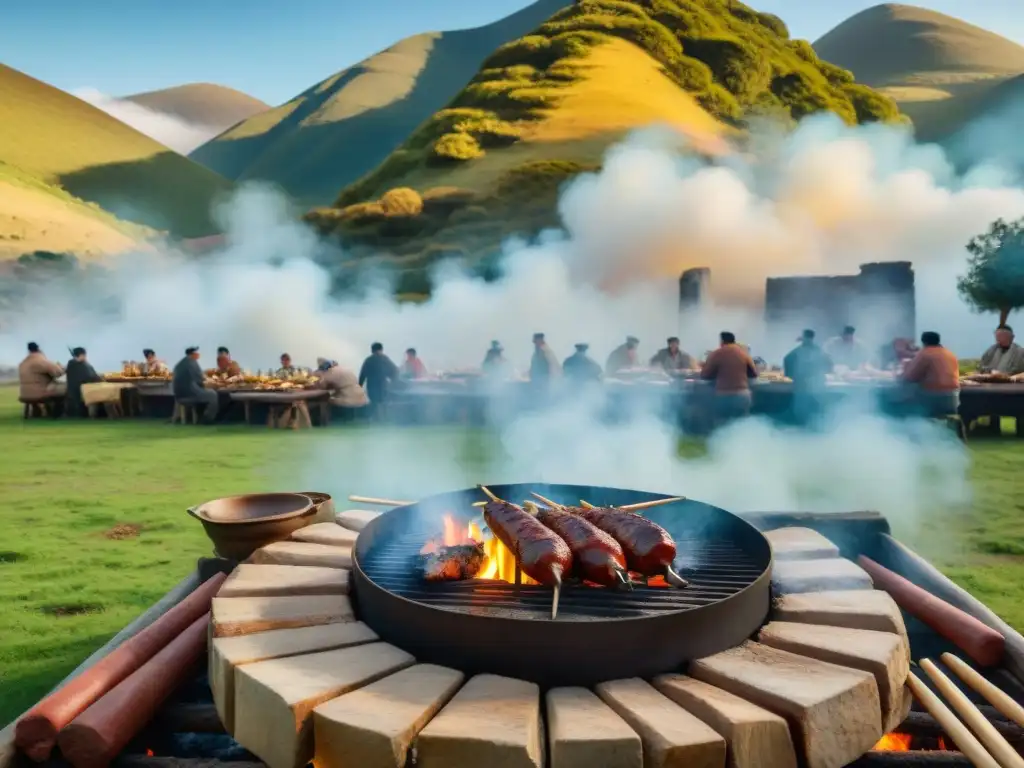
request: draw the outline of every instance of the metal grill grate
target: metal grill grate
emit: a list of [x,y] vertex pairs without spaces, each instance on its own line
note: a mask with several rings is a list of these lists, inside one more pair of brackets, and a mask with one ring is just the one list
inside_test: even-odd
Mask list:
[[[756,560],[733,543],[690,537],[677,540],[676,570],[691,583],[687,589],[638,586],[633,591],[601,588],[567,583],[562,589],[558,619],[565,621],[606,620],[610,618],[637,618],[704,607],[729,597],[752,584],[764,571]],[[403,534],[374,548],[362,562],[364,573],[381,587],[398,596],[443,609],[477,615],[490,615],[524,619],[550,620],[551,592],[549,587],[526,585],[519,586],[496,580],[476,580],[442,583],[427,583],[417,573],[417,554],[430,535],[421,530]]]

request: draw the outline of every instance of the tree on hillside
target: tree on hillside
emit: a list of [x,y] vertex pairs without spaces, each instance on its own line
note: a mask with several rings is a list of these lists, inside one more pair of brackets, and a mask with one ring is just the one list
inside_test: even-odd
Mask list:
[[958,290],[966,302],[979,312],[998,312],[1000,325],[1005,324],[1011,311],[1024,307],[1024,218],[1011,222],[999,219],[991,224],[988,231],[972,239],[966,246],[969,253],[967,273],[958,279]]

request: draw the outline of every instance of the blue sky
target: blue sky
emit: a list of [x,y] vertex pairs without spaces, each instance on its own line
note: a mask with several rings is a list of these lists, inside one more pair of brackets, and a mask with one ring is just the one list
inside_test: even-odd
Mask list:
[[[213,82],[234,87],[273,104],[284,102],[309,86],[405,36],[423,31],[472,27],[497,19],[529,3],[521,0],[0,0],[0,61],[65,90],[91,87],[115,97],[189,82]],[[875,4],[876,0],[748,0],[748,4],[784,17],[794,36],[813,40],[851,14]],[[921,4],[959,17],[1024,43],[1024,3],[1020,0],[932,0]]]

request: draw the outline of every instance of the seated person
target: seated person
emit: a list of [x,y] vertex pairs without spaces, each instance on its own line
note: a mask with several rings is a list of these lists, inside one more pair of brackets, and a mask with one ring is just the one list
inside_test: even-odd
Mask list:
[[343,368],[334,361],[322,357],[317,359],[318,367],[316,373],[319,380],[316,384],[316,388],[328,390],[331,404],[345,408],[361,408],[369,405],[369,399],[365,390],[359,383],[357,377],[354,372]]
[[280,366],[275,373],[279,377],[285,378],[293,376],[300,373],[300,369],[293,365],[291,357],[288,353],[283,353],[280,357]]
[[241,367],[231,358],[231,354],[227,348],[222,346],[218,348],[216,361],[218,372],[230,376],[236,376],[241,374]]
[[102,378],[87,359],[86,349],[79,347],[72,350],[73,357],[68,363],[66,370],[66,391],[65,408],[66,415],[77,418],[85,415],[85,410],[81,387],[85,384],[102,382]]
[[154,350],[150,349],[144,349],[143,352],[144,361],[141,367],[143,375],[156,375],[161,374],[166,375],[169,371],[168,365],[156,357]]
[[1014,342],[1014,331],[1010,326],[1003,324],[998,327],[995,332],[995,343],[985,351],[979,362],[978,371],[982,373],[1001,373],[1011,376],[1024,373],[1024,348]]
[[25,402],[39,402],[51,399],[63,398],[66,390],[63,384],[58,383],[58,379],[64,375],[64,370],[60,365],[49,360],[35,342],[29,342],[27,346],[28,353],[18,366],[19,382],[19,399]]
[[427,377],[427,370],[422,360],[418,358],[416,349],[410,348],[406,350],[406,357],[400,368],[400,374],[403,379],[422,379]]
[[678,375],[684,372],[695,368],[694,361],[690,355],[680,349],[680,339],[674,336],[667,339],[667,346],[650,359],[650,368],[660,368],[670,375]]
[[598,382],[602,379],[602,370],[599,364],[587,355],[589,345],[585,343],[579,343],[575,345],[576,352],[565,360],[562,366],[565,379],[571,383],[578,384],[584,384]]
[[939,333],[929,331],[921,335],[922,348],[904,370],[901,377],[902,381],[916,388],[911,406],[911,410],[919,415],[931,418],[939,418],[958,413],[960,384],[959,371],[959,361],[954,353],[941,345]]
[[867,366],[870,361],[870,357],[865,346],[855,337],[856,329],[849,325],[843,329],[842,334],[827,341],[824,347],[824,351],[832,361],[835,366],[843,367],[853,371]]
[[198,362],[200,356],[198,347],[190,347],[185,350],[185,356],[176,365],[173,370],[172,389],[176,402],[188,405],[204,405],[203,422],[209,424],[214,422],[217,416],[219,408],[219,399],[217,391],[205,388],[205,379],[203,371]]

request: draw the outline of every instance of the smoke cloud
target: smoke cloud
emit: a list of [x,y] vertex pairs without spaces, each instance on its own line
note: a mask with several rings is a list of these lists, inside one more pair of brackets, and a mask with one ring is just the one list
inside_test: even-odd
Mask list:
[[[112,368],[150,346],[172,361],[190,344],[210,351],[223,343],[246,368],[269,368],[285,350],[301,365],[324,355],[356,368],[375,340],[393,355],[413,345],[433,370],[478,366],[491,339],[501,339],[519,370],[528,366],[531,333],[542,330],[561,357],[577,342],[589,342],[599,362],[630,333],[641,338],[641,354],[650,356],[668,335],[680,335],[685,348],[698,356],[715,345],[717,331],[728,327],[767,359],[778,361],[794,339],[768,336],[758,307],[768,275],[853,273],[862,262],[911,260],[917,273],[918,328],[938,330],[957,354],[976,357],[990,342],[994,318],[972,314],[956,295],[955,278],[965,269],[965,244],[995,219],[1024,216],[1024,189],[984,165],[959,175],[938,147],[916,145],[907,133],[882,126],[851,128],[828,116],[809,119],[791,135],[762,131],[744,152],[705,161],[678,151],[680,138],[658,128],[640,132],[609,151],[602,171],[578,178],[564,192],[559,205],[565,232],[505,245],[503,279],[488,285],[451,265],[441,266],[432,300],[422,305],[397,305],[385,289],[343,301],[329,297],[322,247],[274,192],[258,187],[243,189],[221,213],[229,241],[220,254],[197,261],[165,248],[161,254],[120,260],[112,272],[94,279],[89,288],[50,284],[0,331],[0,360],[16,362],[30,337],[55,354],[69,345],[85,345],[98,368]],[[708,444],[706,457],[678,461],[673,433],[651,414],[614,426],[597,419],[598,406],[585,401],[502,424],[485,456],[488,482],[552,480],[665,490],[737,509],[872,507],[910,519],[934,502],[953,503],[967,499],[966,457],[945,435],[908,431],[864,407],[842,412],[824,431],[785,431],[755,418],[718,433]],[[307,486],[329,484],[340,466],[366,483],[360,492],[407,496],[480,482],[479,465],[461,461],[458,446],[424,447],[424,441],[454,438],[390,433],[377,437],[372,453],[358,440],[318,440]],[[716,302],[698,313],[679,319],[676,281],[683,268],[710,266]]]
[[100,109],[129,126],[180,154],[186,155],[221,132],[220,128],[187,122],[178,116],[149,109],[127,100],[115,98],[92,88],[82,88],[72,91],[72,95]]

